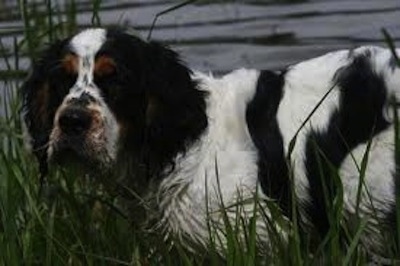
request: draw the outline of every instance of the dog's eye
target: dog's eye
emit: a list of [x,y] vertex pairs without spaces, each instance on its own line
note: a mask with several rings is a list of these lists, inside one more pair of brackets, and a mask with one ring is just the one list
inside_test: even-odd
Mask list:
[[100,75],[96,73],[94,75],[94,83],[99,86],[101,87],[105,85],[109,86],[111,85],[115,85],[117,82],[117,76],[116,72],[111,73],[106,75]]
[[62,68],[67,75],[76,75],[78,72],[79,65],[79,61],[78,56],[74,55],[76,54],[68,53],[62,58],[61,62]]
[[116,77],[117,75],[117,71],[115,61],[109,56],[105,55],[101,55],[96,58],[94,70],[94,82],[99,86],[104,88],[105,87],[109,87],[114,85],[117,79]]
[[112,76],[116,71],[116,66],[115,62],[111,57],[104,55],[97,57],[96,59],[94,71],[95,76],[99,77],[103,77]]
[[121,87],[119,83],[118,74],[115,68],[112,72],[109,72],[100,74],[95,72],[94,75],[94,82],[101,90],[109,100],[114,99],[117,94],[116,90],[117,90]]
[[56,62],[49,64],[45,71],[47,71],[46,76],[48,76],[49,84],[51,84],[52,89],[54,93],[62,95],[66,94],[76,81],[77,77],[77,72],[73,69],[73,65],[75,62],[70,58],[66,57],[60,62]]

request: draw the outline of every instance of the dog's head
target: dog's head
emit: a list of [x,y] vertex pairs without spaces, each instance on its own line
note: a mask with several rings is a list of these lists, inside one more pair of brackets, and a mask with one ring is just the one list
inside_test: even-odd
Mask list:
[[147,162],[157,161],[159,165],[165,164],[176,153],[183,150],[186,142],[194,139],[205,126],[206,120],[204,113],[204,98],[201,91],[196,89],[196,83],[190,78],[190,72],[180,61],[174,52],[158,44],[146,42],[137,37],[116,30],[88,29],[74,36],[51,45],[33,65],[32,72],[23,86],[24,117],[31,140],[32,148],[42,167],[42,171],[46,171],[48,161],[63,165],[69,162],[76,162],[94,169],[110,169],[119,159],[122,149]]

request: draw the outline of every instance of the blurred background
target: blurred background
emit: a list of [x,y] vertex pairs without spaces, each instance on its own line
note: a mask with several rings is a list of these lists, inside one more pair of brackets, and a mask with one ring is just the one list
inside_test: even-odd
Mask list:
[[[152,39],[166,43],[182,53],[189,65],[198,70],[224,72],[241,67],[277,69],[301,60],[319,55],[332,50],[368,44],[385,45],[382,30],[386,29],[398,44],[400,40],[400,0],[250,0],[212,1],[192,1],[159,17],[152,33]],[[20,44],[27,23],[35,36],[40,31],[45,35],[46,27],[68,27],[71,31],[75,28],[88,27],[94,25],[122,25],[132,28],[145,38],[148,36],[153,20],[157,14],[185,1],[171,0],[91,0],[73,1],[69,0],[49,1],[24,1],[0,0],[0,33],[2,53],[12,54],[12,48],[16,41]],[[27,64],[22,56],[20,62],[23,70]],[[5,67],[3,57],[0,61],[0,69]],[[52,23],[47,16],[52,16]]]

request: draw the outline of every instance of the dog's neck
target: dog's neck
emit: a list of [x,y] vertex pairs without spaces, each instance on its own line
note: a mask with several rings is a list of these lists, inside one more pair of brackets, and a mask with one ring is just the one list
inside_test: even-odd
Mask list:
[[[201,137],[208,125],[208,120],[206,112],[206,102],[207,94],[197,88],[197,83],[192,80],[189,88],[192,92],[187,94],[187,100],[179,106],[168,105],[154,108],[161,108],[163,113],[157,117],[153,117],[151,123],[146,122],[142,125],[144,129],[139,135],[136,128],[132,128],[132,132],[128,132],[121,140],[117,161],[112,174],[125,185],[129,188],[135,190],[139,195],[144,197],[152,191],[165,178],[175,169],[176,158],[186,153]],[[178,110],[165,110],[165,108],[175,108]],[[132,136],[137,137],[132,140]]]
[[[202,96],[201,100],[206,103],[197,118],[192,114],[191,119],[182,124],[169,120],[165,125],[171,124],[175,129],[164,134],[152,135],[160,138],[144,138],[142,142],[138,140],[138,145],[135,150],[127,150],[125,145],[116,169],[117,177],[125,177],[121,182],[127,189],[124,194],[128,196],[127,213],[132,215],[136,223],[140,218],[148,226],[154,226],[153,221],[161,228],[179,235],[192,234],[199,234],[203,239],[207,236],[205,219],[207,206],[217,213],[220,208],[218,193],[219,181],[223,189],[224,199],[230,204],[237,202],[238,187],[242,186],[246,188],[241,195],[245,198],[252,198],[251,192],[255,190],[257,172],[255,150],[247,130],[245,118],[246,103],[253,97],[258,72],[251,70],[241,70],[228,75],[221,79],[199,74],[197,76],[201,81]],[[228,86],[230,90],[219,90]],[[183,210],[186,215],[180,215]]]
[[198,142],[206,130],[208,122],[205,110],[197,118],[190,121],[180,128],[180,132],[176,137],[172,138],[170,133],[160,134],[155,137],[145,136],[140,144],[132,146],[133,150],[127,149],[127,144],[120,144],[125,146],[120,150],[117,161],[113,168],[112,179],[117,181],[112,187],[120,198],[124,209],[127,215],[134,220],[136,225],[147,227],[158,227],[159,217],[163,213],[159,209],[158,198],[160,190],[160,184],[176,170],[176,164],[177,158],[184,156],[189,149]]

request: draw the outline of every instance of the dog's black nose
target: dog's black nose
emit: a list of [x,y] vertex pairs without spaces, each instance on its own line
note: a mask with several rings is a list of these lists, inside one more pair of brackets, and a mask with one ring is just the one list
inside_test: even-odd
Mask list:
[[92,121],[90,113],[85,110],[81,108],[70,107],[65,110],[61,113],[58,121],[60,129],[64,134],[71,135],[79,135],[84,133],[88,130],[90,126]]

